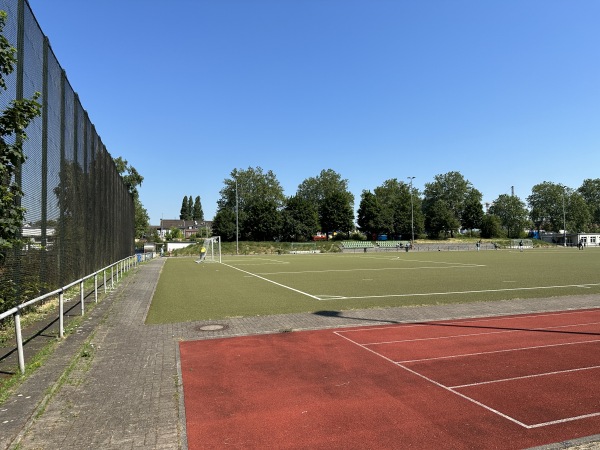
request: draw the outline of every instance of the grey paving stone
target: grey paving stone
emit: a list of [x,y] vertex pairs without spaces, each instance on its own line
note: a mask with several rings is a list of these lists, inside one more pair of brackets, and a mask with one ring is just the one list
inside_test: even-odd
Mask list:
[[[295,330],[303,330],[476,317],[598,307],[600,303],[598,296],[585,296],[417,307],[359,310],[336,313],[280,315],[162,325],[144,325],[143,321],[164,260],[158,259],[139,266],[122,280],[117,289],[104,299],[85,321],[80,330],[64,340],[44,366],[25,381],[15,394],[0,406],[0,449],[17,448],[22,450],[67,448],[116,449],[187,449],[182,390],[179,371],[178,342],[182,340],[210,339]],[[226,325],[222,330],[199,331],[199,325]],[[92,345],[89,356],[81,358],[81,348],[88,340]],[[65,377],[65,371],[72,363],[73,369]]]

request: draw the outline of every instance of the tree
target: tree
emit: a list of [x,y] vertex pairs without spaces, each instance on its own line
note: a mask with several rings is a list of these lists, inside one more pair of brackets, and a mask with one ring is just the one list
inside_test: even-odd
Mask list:
[[[228,230],[236,227],[236,205],[239,235],[239,239],[248,240],[260,236],[261,239],[277,239],[282,231],[277,227],[281,225],[281,217],[274,217],[280,215],[285,202],[285,197],[281,185],[272,171],[263,172],[262,168],[257,167],[244,170],[234,169],[231,173],[231,178],[224,180],[224,188],[220,191],[221,197],[217,202],[218,229]],[[226,240],[228,235],[221,233],[222,238]],[[230,220],[231,224],[225,224],[223,220]],[[226,210],[234,212],[230,215]],[[233,237],[235,240],[235,231]]]
[[502,237],[502,229],[499,217],[491,214],[485,214],[482,219],[480,231],[480,236],[483,238],[493,238]]
[[193,200],[191,194],[188,198],[187,213],[185,220],[192,220],[193,218]]
[[[20,204],[20,199],[23,194],[17,175],[20,168],[26,159],[23,150],[23,144],[27,137],[25,130],[31,121],[41,114],[41,106],[37,101],[40,93],[35,93],[31,99],[12,100],[9,105],[0,115],[0,255],[19,241],[20,232],[24,219],[25,209]],[[13,72],[13,68],[16,62],[15,50],[2,33],[6,22],[6,12],[0,10],[0,89],[6,90],[5,77]]]
[[428,233],[432,236],[448,235],[449,233],[452,238],[461,225],[465,216],[465,204],[469,198],[474,198],[478,194],[472,192],[474,189],[470,182],[465,179],[459,172],[449,172],[442,175],[436,175],[434,181],[425,185],[423,204],[423,211],[425,215],[425,222]]
[[134,204],[134,215],[135,237],[139,240],[148,234],[149,226],[149,217],[146,210],[141,203],[139,196],[138,186],[141,186],[144,179],[135,168],[128,163],[128,161],[120,157],[118,157],[113,159],[117,170],[124,182],[133,198]]
[[117,171],[120,175],[127,187],[130,193],[135,197],[139,197],[138,186],[141,186],[144,179],[138,172],[135,168],[128,163],[128,161],[120,157],[118,157],[113,160],[115,164]]
[[378,233],[398,236],[407,231],[410,235],[411,219],[410,215],[411,213],[410,194],[408,185],[401,183],[396,179],[385,180],[382,185],[375,188],[374,193],[380,207],[380,212],[379,223],[381,228]]
[[585,232],[590,230],[592,226],[591,219],[592,216],[589,208],[583,196],[579,192],[570,190],[569,189],[567,199],[566,197],[565,216],[567,229],[576,232]]
[[247,213],[244,225],[245,239],[255,241],[279,240],[281,233],[281,226],[282,218],[280,210],[281,205],[272,198],[263,199],[255,198],[247,204]]
[[309,240],[319,230],[318,217],[318,213],[313,204],[297,196],[292,196],[287,199],[282,214],[282,240],[289,241],[301,242]]
[[359,229],[369,237],[378,235],[383,228],[384,228],[381,222],[382,213],[382,209],[377,197],[372,192],[367,190],[363,190],[359,207],[357,213],[357,222]]
[[198,221],[203,221],[204,219],[204,215],[200,199],[200,196],[196,196],[194,203],[192,217],[193,220]]
[[507,237],[516,239],[522,237],[524,230],[529,226],[528,212],[524,203],[517,196],[502,194],[493,202],[489,209],[489,215],[497,217],[500,225],[506,230]]
[[600,230],[600,178],[595,179],[585,179],[577,191],[583,197],[590,215],[590,221],[589,230],[585,230],[591,232]]
[[216,212],[212,225],[213,234],[220,236],[223,241],[236,241],[236,232],[235,213],[234,209],[223,207]]
[[533,186],[531,195],[526,198],[530,208],[530,217],[534,225],[538,231],[544,230],[558,232],[564,228],[566,212],[566,206],[568,202],[566,198],[569,194],[568,190],[565,186],[546,181]]
[[476,189],[472,189],[467,192],[461,217],[461,224],[463,228],[471,231],[474,229],[480,229],[484,215],[482,203],[482,194]]
[[[326,198],[334,193],[338,193],[346,205],[344,211],[351,210],[353,215],[354,196],[348,191],[348,180],[342,179],[340,175],[331,169],[322,170],[318,176],[305,179],[298,187],[296,195],[301,198],[315,205],[319,215],[319,224],[322,231],[335,231],[335,229],[326,229],[332,224],[325,224],[329,219],[321,215],[321,211],[329,211],[329,207],[322,205]],[[348,232],[352,227],[343,229]]]
[[450,232],[451,236],[454,230],[457,230],[460,224],[459,220],[456,218],[455,213],[443,200],[439,199],[429,206],[427,215],[425,217],[425,226],[430,237],[435,238],[446,237]]
[[319,208],[320,223],[323,230],[328,231],[344,231],[349,233],[353,227],[354,212],[348,202],[347,197],[342,191],[333,191],[327,195],[322,201]]
[[182,239],[183,235],[181,230],[175,227],[171,227],[165,234],[165,240],[168,241],[172,241],[178,239]]
[[186,196],[188,195],[184,196],[180,210],[180,220],[189,220],[190,215],[189,208],[188,197]]
[[383,227],[380,232],[397,237],[412,237],[413,227],[417,235],[421,231],[423,222],[421,210],[421,200],[418,191],[414,187],[412,193],[410,184],[404,182],[400,182],[396,179],[391,179],[386,181],[380,186],[374,189],[375,194],[382,209],[381,223]]

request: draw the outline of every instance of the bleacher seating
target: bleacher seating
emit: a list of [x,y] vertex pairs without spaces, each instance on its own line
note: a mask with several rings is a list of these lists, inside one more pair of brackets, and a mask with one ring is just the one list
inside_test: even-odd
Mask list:
[[381,248],[404,248],[408,245],[410,245],[410,241],[409,241],[388,240],[384,241],[379,241],[377,242],[377,246]]
[[368,248],[373,248],[376,246],[370,241],[341,241],[341,244],[342,248],[347,249]]

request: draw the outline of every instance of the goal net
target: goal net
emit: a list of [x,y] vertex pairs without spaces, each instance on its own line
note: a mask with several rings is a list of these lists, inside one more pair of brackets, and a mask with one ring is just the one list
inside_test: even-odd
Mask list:
[[293,254],[302,254],[319,253],[315,242],[300,243],[296,242],[291,242],[290,253]]
[[214,236],[206,239],[205,238],[200,248],[205,250],[204,254],[201,252],[199,257],[196,261],[197,263],[204,262],[210,263],[211,262],[216,262],[221,263],[221,243],[220,236]]
[[530,239],[512,239],[511,242],[511,248],[515,249],[526,248],[533,248],[533,241]]

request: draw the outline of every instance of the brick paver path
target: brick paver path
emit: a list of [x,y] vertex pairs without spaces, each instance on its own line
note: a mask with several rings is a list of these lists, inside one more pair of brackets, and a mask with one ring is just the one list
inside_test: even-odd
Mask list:
[[[177,343],[181,340],[199,339],[333,327],[420,321],[598,307],[600,303],[597,296],[585,296],[418,307],[360,310],[348,312],[330,312],[266,316],[223,320],[215,322],[196,322],[161,325],[144,325],[144,321],[164,260],[158,259],[140,266],[124,279],[119,287],[99,304],[76,332],[65,339],[44,366],[27,379],[14,395],[0,406],[0,448],[37,449],[186,449],[185,417],[180,379]],[[563,443],[549,448],[567,448],[575,443]]]

